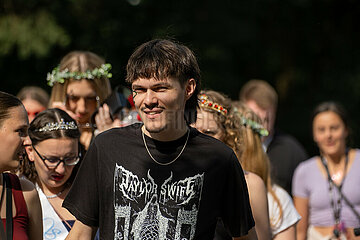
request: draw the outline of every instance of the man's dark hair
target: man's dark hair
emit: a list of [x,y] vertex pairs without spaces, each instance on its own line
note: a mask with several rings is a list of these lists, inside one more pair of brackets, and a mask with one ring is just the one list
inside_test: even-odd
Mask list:
[[126,82],[132,83],[139,78],[153,78],[159,80],[165,79],[171,77],[178,79],[183,87],[187,81],[192,78],[196,81],[196,87],[194,93],[188,101],[186,102],[185,111],[188,112],[196,111],[197,104],[197,96],[200,91],[201,78],[200,71],[195,55],[189,48],[181,44],[171,40],[155,39],[140,45],[129,58],[126,69],[127,71]]

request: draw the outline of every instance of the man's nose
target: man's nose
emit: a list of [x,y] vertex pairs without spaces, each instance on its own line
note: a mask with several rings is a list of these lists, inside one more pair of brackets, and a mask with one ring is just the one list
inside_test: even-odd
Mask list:
[[147,90],[144,101],[144,104],[148,107],[152,108],[156,105],[158,100],[157,99],[156,94],[155,92],[151,90]]

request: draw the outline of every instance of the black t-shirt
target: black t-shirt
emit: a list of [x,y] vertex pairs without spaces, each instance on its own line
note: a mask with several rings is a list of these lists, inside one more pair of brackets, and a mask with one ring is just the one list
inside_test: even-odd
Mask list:
[[[180,157],[174,162],[166,166],[155,163],[150,157],[144,146],[142,137],[141,124],[135,124],[124,128],[113,129],[98,135],[88,151],[81,165],[72,187],[63,204],[78,220],[89,226],[100,226],[100,239],[201,239],[208,240],[213,238],[217,218],[220,217],[234,237],[245,235],[254,226],[245,179],[241,167],[232,150],[219,141],[200,133],[195,129],[191,128],[187,145]],[[160,162],[169,162],[179,154],[186,141],[186,135],[174,141],[166,142],[160,142],[145,136],[149,150],[155,159]]]

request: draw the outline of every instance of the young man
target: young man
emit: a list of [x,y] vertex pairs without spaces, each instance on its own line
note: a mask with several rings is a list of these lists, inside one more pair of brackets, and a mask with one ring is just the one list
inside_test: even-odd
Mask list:
[[246,185],[242,170],[233,152],[222,143],[189,127],[184,116],[185,108],[188,113],[196,108],[200,82],[200,73],[195,56],[187,47],[167,40],[153,40],[138,47],[127,62],[127,80],[132,86],[134,102],[143,123],[119,129],[113,129],[98,135],[88,152],[79,170],[78,175],[63,205],[77,218],[76,222],[67,239],[91,239],[97,227],[100,227],[100,239],[201,239],[208,240],[213,238],[217,218],[221,218],[235,239],[256,239]]

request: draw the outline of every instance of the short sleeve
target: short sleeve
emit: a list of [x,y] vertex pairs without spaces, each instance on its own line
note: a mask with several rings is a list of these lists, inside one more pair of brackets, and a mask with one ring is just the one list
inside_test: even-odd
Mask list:
[[85,225],[97,227],[99,224],[99,205],[98,182],[98,156],[96,144],[92,144],[86,154],[83,160],[73,183],[70,190],[65,199],[62,206],[64,207],[75,216],[77,220],[81,221]]
[[309,198],[309,191],[306,184],[307,177],[307,173],[308,169],[307,170],[307,165],[304,165],[308,162],[304,162],[300,164],[296,169],[293,176],[292,187],[292,194],[294,197]]
[[247,235],[249,230],[255,225],[252,214],[251,207],[249,202],[249,198],[248,191],[244,175],[243,170],[234,153],[232,153],[230,159],[227,171],[229,172],[224,176],[227,176],[224,182],[223,203],[223,210],[222,219],[225,227],[231,235],[233,237],[238,237],[242,236]]
[[[297,223],[301,218],[296,209],[290,196],[285,190],[280,187],[274,184],[273,189],[275,194],[280,202],[282,210],[282,218],[279,222],[278,220],[276,226],[272,226],[272,232],[273,236],[290,227]],[[278,205],[275,201],[273,197],[270,193],[268,193],[269,211],[271,220],[272,219],[277,219],[280,214],[280,209]]]

